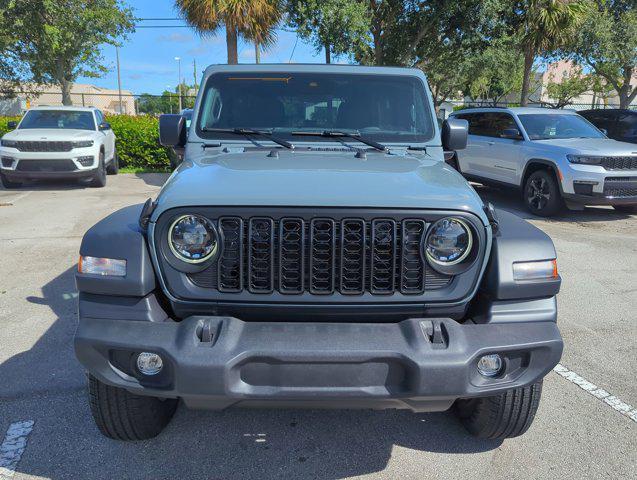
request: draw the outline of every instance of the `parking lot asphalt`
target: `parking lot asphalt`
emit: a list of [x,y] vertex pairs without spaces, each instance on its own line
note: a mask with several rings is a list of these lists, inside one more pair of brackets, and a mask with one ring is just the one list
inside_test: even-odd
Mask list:
[[[402,411],[281,410],[232,409],[222,412],[191,411],[180,406],[171,424],[156,440],[122,444],[102,437],[93,424],[86,397],[85,377],[73,354],[72,338],[77,322],[77,303],[73,276],[82,235],[91,225],[113,211],[155,195],[165,178],[164,174],[109,176],[107,187],[99,190],[64,184],[37,184],[18,190],[0,190],[0,442],[0,458],[11,464],[0,470],[0,480],[15,472],[14,478],[203,478],[218,479],[253,478],[318,479],[365,478],[485,478],[637,478],[637,422],[619,411],[625,403],[637,407],[637,216],[627,216],[606,208],[590,208],[546,221],[525,213],[516,193],[475,186],[479,194],[497,206],[523,216],[549,234],[555,242],[563,284],[559,298],[559,323],[566,345],[561,364],[575,375],[550,373],[546,378],[540,410],[532,427],[524,436],[499,443],[469,438],[451,413],[418,414]],[[574,383],[590,388],[581,378],[606,391],[605,402]]]

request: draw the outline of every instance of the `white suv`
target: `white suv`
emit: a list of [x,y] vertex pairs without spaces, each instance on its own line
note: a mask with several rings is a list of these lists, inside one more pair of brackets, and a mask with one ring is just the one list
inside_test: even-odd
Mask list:
[[468,148],[460,151],[451,163],[467,178],[478,182],[520,187],[527,208],[536,215],[549,216],[557,213],[564,204],[571,209],[581,209],[586,205],[611,205],[617,210],[628,213],[637,213],[637,147],[633,144],[612,140],[581,116],[572,111],[541,108],[480,108],[462,110],[451,114],[455,118],[467,120],[469,124]]
[[106,174],[116,174],[119,167],[115,144],[115,135],[100,110],[92,107],[71,107],[43,106],[29,109],[19,123],[9,122],[9,128],[16,128],[3,136],[0,142],[0,179],[6,188],[18,188],[25,180],[59,178],[77,178],[90,179],[90,186],[103,187],[106,183]]

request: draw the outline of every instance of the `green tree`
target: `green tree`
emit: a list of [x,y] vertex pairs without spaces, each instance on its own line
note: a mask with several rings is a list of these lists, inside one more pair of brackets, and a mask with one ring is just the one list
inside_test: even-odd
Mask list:
[[637,96],[637,7],[634,1],[599,0],[595,8],[589,13],[576,39],[571,56],[588,67],[614,89],[619,99],[620,108],[627,108]]
[[523,107],[528,104],[533,66],[537,58],[550,56],[569,42],[575,30],[584,20],[588,7],[588,0],[512,0],[509,12],[509,18],[518,42],[518,48],[524,57],[524,68],[520,102]]
[[589,75],[584,74],[581,68],[577,67],[569,72],[565,72],[559,79],[554,75],[550,75],[549,80],[546,86],[546,92],[549,100],[542,102],[553,108],[563,108],[568,105],[572,104],[574,99],[593,88],[593,78]]
[[214,35],[223,26],[226,32],[227,58],[229,64],[238,64],[238,40],[239,36],[255,41],[257,49],[271,45],[275,40],[275,28],[281,19],[282,13],[282,5],[280,0],[176,0],[176,4],[187,23],[191,26],[203,37]]
[[72,104],[70,92],[72,85],[78,76],[99,77],[108,70],[103,64],[100,46],[106,44],[114,45],[134,29],[132,11],[118,0],[2,0],[0,4],[0,31],[7,32],[10,37],[14,39],[9,48],[18,67],[28,68],[31,79],[36,83],[57,85],[61,88],[63,104],[68,105]]
[[332,56],[339,56],[351,52],[369,39],[368,34],[370,28],[367,4],[358,0],[289,0],[287,4],[288,24],[295,29],[300,37],[311,42],[315,48],[317,53],[324,50],[326,63],[330,63]]

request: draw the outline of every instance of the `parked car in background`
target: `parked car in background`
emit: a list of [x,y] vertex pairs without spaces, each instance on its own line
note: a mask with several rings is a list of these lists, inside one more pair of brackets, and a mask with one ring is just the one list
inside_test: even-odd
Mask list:
[[578,113],[601,130],[605,131],[608,137],[620,141],[632,143],[637,143],[637,111],[622,109],[595,109],[579,111]]
[[533,421],[541,396],[542,379],[559,361],[563,344],[556,322],[560,283],[554,246],[547,234],[507,211],[497,214],[443,158],[443,152],[465,148],[468,123],[451,118],[439,130],[425,76],[420,69],[331,65],[283,65],[217,65],[206,69],[189,135],[182,115],[163,115],[159,121],[161,145],[186,148],[184,162],[170,177],[156,200],[119,210],[90,229],[82,240],[78,273],[79,323],[75,338],[76,356],[89,373],[90,407],[101,433],[120,440],[137,440],[158,435],[172,417],[179,399],[192,408],[223,409],[232,406],[287,406],[347,408],[405,408],[420,412],[454,409],[471,434],[502,439],[522,435]]
[[107,174],[117,174],[119,167],[114,134],[101,111],[92,107],[79,107],[41,106],[29,109],[19,123],[9,122],[9,127],[14,129],[4,135],[0,141],[0,179],[6,188],[18,188],[27,180],[60,178],[71,179],[87,179],[93,187],[105,187]]
[[458,152],[450,162],[467,178],[482,183],[517,187],[521,189],[526,206],[532,213],[542,216],[553,216],[565,205],[572,209],[580,209],[587,205],[611,205],[619,211],[634,213],[637,209],[637,146],[610,139],[575,111],[521,107],[517,108],[480,108],[453,112],[452,117],[469,121],[469,137],[467,149]]

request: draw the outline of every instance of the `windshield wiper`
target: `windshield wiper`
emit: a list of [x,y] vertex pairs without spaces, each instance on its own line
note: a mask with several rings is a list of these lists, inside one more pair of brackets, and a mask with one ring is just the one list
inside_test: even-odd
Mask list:
[[267,138],[273,142],[286,148],[291,149],[295,148],[293,144],[277,137],[272,134],[272,132],[265,130],[260,130],[248,128],[217,128],[205,127],[201,130],[205,132],[229,133],[238,135],[242,135],[247,137],[250,135],[259,135]]
[[326,137],[347,138],[351,138],[372,147],[377,150],[384,152],[388,152],[390,150],[387,147],[379,143],[361,136],[359,132],[352,133],[336,130],[325,130],[320,132],[312,132],[314,131],[307,132],[301,131],[291,132],[291,135],[296,135],[319,136]]

